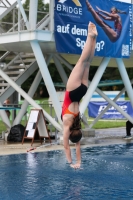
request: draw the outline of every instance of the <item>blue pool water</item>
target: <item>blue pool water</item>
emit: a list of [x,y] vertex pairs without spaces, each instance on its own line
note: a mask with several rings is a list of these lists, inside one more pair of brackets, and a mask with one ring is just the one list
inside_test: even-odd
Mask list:
[[[37,153],[31,153],[15,155],[4,156],[0,156],[0,200],[28,200],[32,199],[37,200],[113,200],[127,200],[133,200],[133,144],[129,144],[125,145],[115,145],[100,147],[95,147],[82,149],[82,170],[75,170],[69,167],[65,159],[64,151],[52,151]],[[73,157],[75,157],[75,150],[72,151]]]

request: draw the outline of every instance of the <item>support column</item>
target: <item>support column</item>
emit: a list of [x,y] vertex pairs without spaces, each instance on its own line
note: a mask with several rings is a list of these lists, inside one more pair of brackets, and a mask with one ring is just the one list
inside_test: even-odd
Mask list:
[[[42,78],[42,76],[40,70],[39,70],[30,88],[28,92],[28,95],[32,98],[35,92],[36,91],[39,84]],[[26,111],[29,104],[27,101],[28,100],[24,100],[23,104],[22,105],[21,109],[18,114],[16,118],[13,123],[13,125],[19,124]],[[51,59],[51,56],[49,56],[49,58],[47,59],[47,63],[48,65]]]
[[[4,80],[6,80],[16,91],[22,95],[24,99],[25,99],[34,107],[38,109],[42,109],[42,107],[37,104],[29,95],[28,97],[28,94],[19,87],[13,80],[8,77],[10,76],[7,76],[5,72],[3,72],[0,68],[0,76],[2,76]],[[60,125],[45,111],[43,109],[44,116],[48,119],[49,123],[50,121],[52,125],[53,123],[53,125],[57,130],[62,131],[62,129]]]
[[[42,78],[42,76],[40,72],[39,70],[35,78],[33,83],[32,84],[28,93],[28,95],[32,98],[35,92],[36,91],[39,84]],[[13,124],[14,125],[15,125],[19,124],[22,118],[26,112],[27,108],[29,104],[25,99],[22,105],[21,109],[17,115],[17,116],[14,121]]]
[[21,28],[21,23],[20,25],[21,21],[21,13],[19,7],[18,10],[18,32],[20,32]]
[[48,91],[49,95],[51,98],[56,114],[58,119],[60,123],[61,124],[62,124],[61,117],[61,105],[58,99],[56,91],[52,80],[49,72],[43,55],[40,47],[37,41],[31,41],[31,45],[35,56],[39,67],[44,81]]
[[53,32],[54,30],[54,8],[55,4],[54,6],[54,0],[50,0],[49,7],[50,21],[50,28],[49,26],[50,30],[51,31]]
[[129,98],[131,102],[132,108],[133,106],[133,89],[130,82],[127,72],[125,68],[125,66],[121,58],[117,58],[116,60],[118,67],[120,73],[124,84]]
[[37,15],[38,1],[39,0],[30,0],[29,16],[30,30],[35,30],[36,29]]
[[110,60],[110,58],[104,58],[97,71],[92,81],[90,86],[89,87],[87,92],[83,100],[80,105],[80,111],[81,115],[84,113],[91,98],[94,92],[95,91],[98,84],[108,64]]
[[54,55],[53,58],[53,59],[59,73],[64,84],[65,86],[67,83],[68,78],[63,67],[59,61]]
[[30,27],[29,22],[27,19],[27,17],[25,13],[24,9],[22,5],[21,0],[17,0],[19,7],[20,11],[22,15],[27,28],[29,30]]
[[16,30],[14,29],[15,27],[15,9],[13,9],[13,32]]
[[73,68],[73,67],[69,62],[68,64],[68,60],[67,62],[61,55],[56,54],[56,56],[60,61],[64,63],[65,67],[66,65],[68,69],[72,70]]

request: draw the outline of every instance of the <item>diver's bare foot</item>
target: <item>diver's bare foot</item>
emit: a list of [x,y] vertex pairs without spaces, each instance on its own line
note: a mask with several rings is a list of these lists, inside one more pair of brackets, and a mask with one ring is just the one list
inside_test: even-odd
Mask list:
[[87,1],[89,0],[86,0],[86,3],[88,10],[91,10],[92,8],[91,4]]
[[92,37],[96,38],[98,34],[97,31],[95,24],[94,24],[91,22],[89,22],[88,29],[88,35],[92,36]]

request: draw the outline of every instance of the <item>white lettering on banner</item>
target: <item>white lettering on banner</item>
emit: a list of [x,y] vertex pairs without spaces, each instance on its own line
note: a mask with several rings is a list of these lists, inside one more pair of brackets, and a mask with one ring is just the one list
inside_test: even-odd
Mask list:
[[[75,25],[71,28],[71,32],[74,36],[75,35],[87,36],[87,30],[85,29],[81,29],[76,27],[76,25]],[[57,25],[57,32],[64,33],[68,33],[69,35],[70,31],[70,24],[68,24],[65,26]]]
[[100,106],[98,112],[99,115],[101,112],[102,111],[108,106]]
[[67,24],[67,26],[62,26],[58,25],[57,28],[57,32],[64,33],[69,33],[70,25],[71,24]]
[[[112,106],[107,110],[110,111],[110,112],[106,112],[105,115],[112,114],[122,114],[120,113]],[[104,105],[106,106],[100,106],[98,111],[98,115],[108,106]],[[121,106],[119,105],[120,108],[127,113],[127,105],[123,105]],[[112,111],[117,111],[115,112],[111,112]]]
[[130,22],[132,22],[132,6],[129,6],[129,10]]
[[[132,25],[133,19],[132,10],[132,6],[133,5],[129,6],[129,11],[130,23],[129,36],[132,37]],[[128,53],[131,53],[132,47],[132,38],[130,38],[130,52]]]
[[113,114],[117,115],[121,115],[121,113],[117,112],[106,112],[105,115],[109,115],[112,114],[115,115]]
[[76,27],[76,26],[75,24],[71,30],[71,33],[74,35],[78,35],[87,36],[87,30],[85,29],[81,29]]
[[77,15],[82,15],[82,8],[73,7],[75,8],[72,7],[59,4],[57,4],[56,10],[62,12],[60,11],[64,12]]
[[[100,51],[103,50],[105,43],[104,41],[100,41],[102,42],[97,42],[95,47],[96,51]],[[85,41],[80,39],[81,38],[76,38],[76,45],[77,47],[81,47],[82,51],[83,50],[85,43]]]
[[105,42],[103,41],[98,42],[96,43],[96,47],[95,47],[97,51],[103,50],[103,48],[105,44]]
[[[60,33],[66,34],[70,34],[70,31],[72,35],[85,36],[87,36],[87,29],[78,28],[77,25],[73,25],[73,28],[72,26],[70,30],[70,24],[68,24],[65,26],[57,25],[57,32]],[[83,50],[85,44],[85,40],[81,40],[80,38],[76,38],[76,46],[82,49]],[[99,41],[101,42],[97,42],[95,47],[96,51],[100,51],[103,50],[104,46],[105,46],[105,42],[103,41]]]
[[81,49],[83,49],[85,44],[85,41],[81,40],[80,38],[76,38],[76,43],[77,41],[76,45],[77,47],[81,47]]

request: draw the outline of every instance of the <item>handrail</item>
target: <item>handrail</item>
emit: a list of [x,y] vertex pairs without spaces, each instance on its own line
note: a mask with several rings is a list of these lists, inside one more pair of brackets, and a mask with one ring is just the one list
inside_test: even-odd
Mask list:
[[49,14],[47,14],[41,21],[40,20],[36,26],[37,29],[49,16]]
[[[26,25],[23,18],[20,18],[22,19],[15,22],[17,23],[13,23],[6,21],[1,21],[1,25],[4,24],[2,25],[6,24],[10,26],[8,30],[4,30],[4,32],[2,32],[2,34],[12,32],[14,32],[15,29],[15,32],[19,30],[18,29],[19,24],[24,23],[24,26],[21,26],[21,30],[25,30],[25,27]],[[41,13],[45,15],[45,17],[38,22],[36,26],[36,29],[43,29],[45,25],[46,27],[50,21],[49,17],[49,13],[47,12],[42,12],[38,11],[36,12]],[[9,7],[7,7],[7,9],[1,14],[0,19],[3,19],[7,14],[11,13],[13,9],[18,10],[18,8],[14,7],[17,5],[17,1]],[[25,9],[24,10],[29,12],[29,10]],[[45,22],[46,20],[46,24]]]
[[0,57],[0,62],[6,58],[10,53],[8,50],[7,52]]

